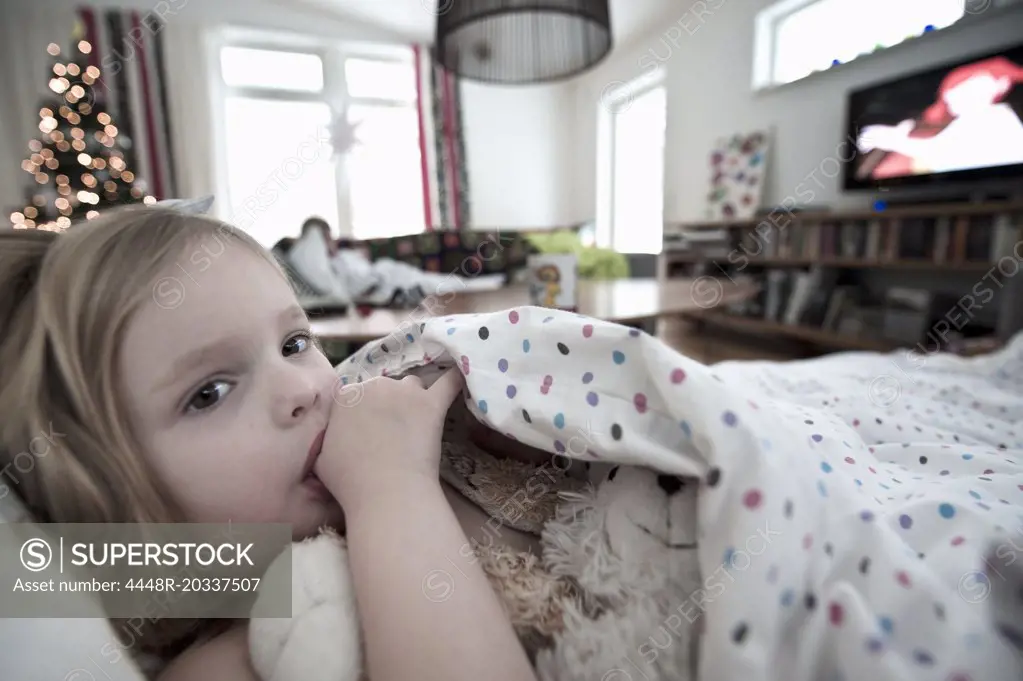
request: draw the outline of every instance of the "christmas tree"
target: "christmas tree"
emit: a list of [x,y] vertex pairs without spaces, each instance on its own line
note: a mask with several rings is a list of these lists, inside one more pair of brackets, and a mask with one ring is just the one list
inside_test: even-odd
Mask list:
[[110,115],[103,110],[104,89],[99,68],[88,63],[92,47],[88,41],[80,38],[73,47],[74,55],[65,60],[58,45],[51,42],[47,52],[54,58],[49,83],[53,95],[39,110],[39,137],[28,142],[30,154],[22,163],[22,168],[34,178],[29,184],[25,208],[10,215],[15,228],[30,228],[63,231],[82,218],[93,219],[104,207],[141,202],[154,204],[155,198],[145,194],[142,183],[130,169],[125,150],[131,144],[117,129]]

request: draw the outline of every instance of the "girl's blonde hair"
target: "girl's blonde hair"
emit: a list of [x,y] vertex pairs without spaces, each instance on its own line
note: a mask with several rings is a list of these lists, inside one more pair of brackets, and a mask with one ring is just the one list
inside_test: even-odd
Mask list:
[[[263,256],[286,278],[274,257],[248,234],[217,220],[152,205],[117,208],[61,233],[27,229],[0,230],[0,463],[9,488],[15,489],[37,522],[92,523],[170,523],[188,520],[143,456],[127,418],[118,369],[118,354],[126,328],[134,312],[144,305],[172,306],[177,290],[170,279],[156,277],[180,264],[184,271],[179,282],[187,282],[187,272],[209,263],[225,251],[240,247]],[[139,640],[140,648],[153,652],[182,639],[187,621],[165,619]]]

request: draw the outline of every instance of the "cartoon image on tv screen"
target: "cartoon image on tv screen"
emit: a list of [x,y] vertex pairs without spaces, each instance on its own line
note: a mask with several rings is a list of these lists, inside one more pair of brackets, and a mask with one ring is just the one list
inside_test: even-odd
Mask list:
[[[859,154],[856,164],[856,176],[858,180],[879,179],[1023,164],[1023,86],[1023,66],[1005,57],[994,57],[952,69],[941,80],[934,98],[929,104],[920,101],[920,85],[934,86],[916,80],[876,93],[862,110],[858,122],[862,124],[856,137]],[[890,124],[874,123],[878,119],[890,119],[894,116],[903,117],[901,121]]]

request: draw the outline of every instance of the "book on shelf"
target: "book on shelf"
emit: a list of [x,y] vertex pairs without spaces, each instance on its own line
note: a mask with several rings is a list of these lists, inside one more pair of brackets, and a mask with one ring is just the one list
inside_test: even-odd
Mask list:
[[996,215],[993,226],[994,231],[991,246],[990,261],[995,264],[1004,257],[1016,257],[1015,249],[1020,240],[1020,225],[1018,217],[1007,213]]
[[964,258],[968,261],[985,261],[989,260],[993,245],[993,234],[995,223],[994,215],[975,215],[970,222],[966,238]]
[[941,263],[954,259],[951,252],[953,220],[948,216],[941,216],[937,218],[934,228],[934,258],[935,262]]

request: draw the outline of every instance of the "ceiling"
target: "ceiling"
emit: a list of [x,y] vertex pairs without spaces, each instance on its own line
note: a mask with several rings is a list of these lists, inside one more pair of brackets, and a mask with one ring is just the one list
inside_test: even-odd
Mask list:
[[[434,34],[437,8],[459,0],[300,0],[305,4],[336,15],[340,18],[346,17],[379,27],[408,40],[431,42]],[[627,44],[650,29],[667,16],[673,9],[681,14],[677,0],[610,0],[612,28],[616,46]]]

